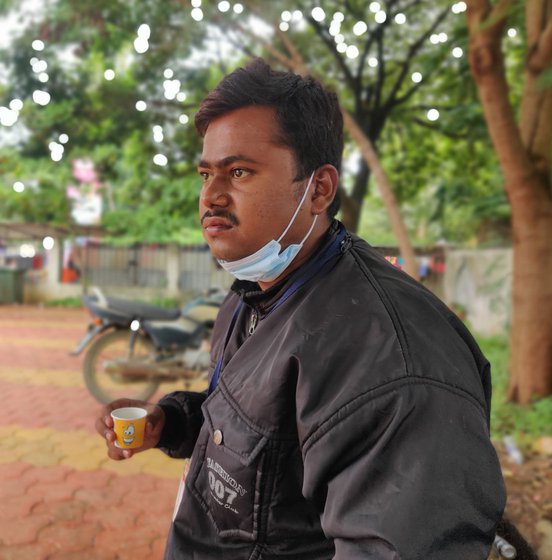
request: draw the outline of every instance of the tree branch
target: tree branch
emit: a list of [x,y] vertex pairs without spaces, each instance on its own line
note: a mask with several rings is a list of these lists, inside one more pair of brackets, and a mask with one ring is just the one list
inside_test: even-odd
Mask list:
[[540,35],[535,45],[529,47],[529,54],[527,60],[527,66],[530,71],[536,74],[540,73],[552,63],[552,18],[550,18],[546,26]]
[[[397,104],[397,95],[410,69],[410,65],[413,58],[422,47],[427,38],[432,34],[440,23],[445,19],[449,12],[449,6],[441,12],[427,31],[415,42],[411,46],[407,56],[402,66],[398,77],[386,100],[383,105],[386,110],[389,111]],[[402,102],[409,98],[411,94],[402,97]]]

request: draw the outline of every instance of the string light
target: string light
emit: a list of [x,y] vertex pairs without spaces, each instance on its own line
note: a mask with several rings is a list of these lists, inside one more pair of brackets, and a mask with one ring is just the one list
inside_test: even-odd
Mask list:
[[290,26],[288,25],[290,24],[284,21],[279,24],[279,29],[284,32],[288,31]]
[[436,109],[431,109],[427,112],[427,116],[428,120],[433,121],[434,121],[438,120],[440,115],[438,110]]
[[13,126],[17,121],[19,113],[16,111],[12,110],[7,107],[0,107],[0,124],[4,126],[9,127]]
[[395,19],[394,17],[396,23],[400,25],[406,23],[406,18],[405,14],[401,13],[397,13],[399,14],[396,14]]
[[290,22],[292,18],[292,16],[291,12],[286,10],[287,11],[283,11],[281,15],[281,20],[284,22]]
[[346,43],[342,42],[337,44],[336,49],[339,53],[345,53],[347,49],[347,47]]
[[432,44],[437,44],[440,42],[439,35],[437,34],[432,34],[429,39]]
[[448,39],[448,35],[446,33],[442,32],[437,36],[439,37],[439,41],[443,43],[447,41]]
[[238,3],[233,6],[233,11],[237,14],[241,14],[244,10],[244,8],[242,4]]
[[467,7],[466,3],[462,1],[454,4],[451,8],[452,12],[456,14],[459,14],[465,11],[466,11]]
[[511,38],[517,37],[516,36],[517,34],[517,30],[514,28],[509,28],[507,32],[508,36]]
[[316,7],[312,10],[311,14],[313,19],[318,22],[321,22],[325,19],[326,15],[324,11],[321,7]]
[[153,158],[153,163],[159,166],[165,166],[168,164],[168,160],[166,156],[163,154],[157,153]]
[[50,236],[45,236],[42,242],[44,249],[48,251],[53,249],[55,243],[54,239]]
[[32,95],[33,101],[37,104],[43,106],[47,105],[50,102],[51,98],[50,94],[48,92],[41,90],[35,90]]
[[164,76],[166,79],[170,79],[173,77],[174,73],[172,69],[168,68],[164,70]]
[[199,8],[193,8],[191,12],[191,16],[194,20],[199,22],[200,21],[203,19],[203,11]]
[[218,3],[218,8],[220,12],[224,13],[230,10],[230,3],[226,0],[224,0]]
[[13,111],[21,111],[21,110],[23,107],[23,102],[19,99],[15,98],[17,99],[13,99],[9,104],[9,108]]
[[349,45],[346,50],[346,56],[351,59],[354,59],[358,57],[360,53],[359,54],[359,49],[354,45]]
[[111,81],[115,78],[115,74],[114,70],[110,69],[106,69],[104,73],[104,77],[107,81]]
[[414,72],[411,76],[412,81],[415,83],[419,83],[422,81],[423,77],[421,73],[419,72]]
[[69,137],[67,134],[63,133],[61,133],[58,139],[61,144],[65,144],[68,142],[69,138]]
[[149,44],[148,40],[140,36],[135,39],[134,43],[134,47],[137,53],[140,54],[144,54],[149,48]]
[[147,105],[145,101],[141,100],[137,101],[135,106],[137,111],[142,112],[146,110],[147,109]]
[[137,36],[147,42],[151,35],[151,29],[149,25],[145,23],[140,25],[137,31]]
[[338,11],[339,12],[335,12],[333,16],[333,20],[339,23],[343,22],[344,20],[344,15],[343,13]]
[[164,138],[163,129],[160,125],[154,125],[152,131],[153,129],[153,138],[155,142],[159,143],[163,142]]
[[45,83],[48,82],[49,78],[49,76],[47,73],[43,72],[38,75],[38,79],[41,83]]
[[202,2],[200,1],[202,0],[191,0],[191,4],[193,8],[197,8],[201,7]]
[[381,10],[381,6],[379,2],[373,1],[375,2],[371,2],[369,6],[369,10],[373,13],[377,13]]
[[37,39],[32,42],[32,46],[33,50],[37,51],[41,51],[44,50],[45,46],[43,41]]
[[303,15],[301,11],[299,10],[295,10],[292,15],[292,20],[295,22],[301,21],[303,17]]
[[343,34],[337,34],[334,38],[334,40],[336,44],[340,44],[344,42],[345,40]]
[[13,185],[13,190],[18,193],[20,193],[24,192],[25,188],[25,185],[20,181],[16,181]]
[[373,57],[370,57],[368,60],[368,65],[373,68],[377,67],[378,66],[378,62],[377,58]]
[[387,18],[387,14],[384,11],[380,10],[375,15],[375,21],[380,24],[384,23],[385,22]]
[[182,124],[186,124],[189,122],[189,118],[187,115],[183,114],[179,116],[179,122]]
[[185,92],[178,92],[176,96],[177,101],[182,102],[186,100],[187,96]]
[[352,29],[354,34],[357,36],[359,36],[363,34],[367,31],[368,27],[366,23],[363,21],[357,21],[359,22],[355,23]]
[[462,48],[458,47],[454,47],[456,48],[453,48],[452,53],[453,57],[457,58],[461,58],[463,56],[463,52]]
[[32,63],[32,68],[33,72],[38,74],[38,73],[46,71],[48,66],[47,62],[43,60],[37,60],[33,65]]

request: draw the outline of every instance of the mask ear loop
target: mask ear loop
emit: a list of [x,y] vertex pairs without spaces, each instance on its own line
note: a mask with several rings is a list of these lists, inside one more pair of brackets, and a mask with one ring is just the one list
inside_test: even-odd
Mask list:
[[[299,204],[298,205],[290,221],[284,231],[281,235],[276,241],[279,243],[281,241],[292,225],[298,213],[299,212],[308,192],[312,182],[314,175],[315,171],[313,171],[309,179],[307,186]],[[316,215],[312,225],[307,234],[301,243],[305,241],[310,234],[316,222],[318,215]]]

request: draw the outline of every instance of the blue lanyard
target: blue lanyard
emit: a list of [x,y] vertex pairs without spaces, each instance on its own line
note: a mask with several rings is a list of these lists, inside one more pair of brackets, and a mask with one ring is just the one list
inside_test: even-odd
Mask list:
[[[288,287],[284,293],[269,310],[265,318],[277,309],[304,285],[308,282],[324,267],[326,263],[340,252],[340,246],[347,234],[346,229],[342,227],[334,239],[317,258],[305,266],[300,276]],[[223,367],[222,368],[224,354],[237,320],[238,316],[244,301],[240,301],[235,310],[230,323],[222,350],[209,384],[208,396],[214,391],[218,383]]]

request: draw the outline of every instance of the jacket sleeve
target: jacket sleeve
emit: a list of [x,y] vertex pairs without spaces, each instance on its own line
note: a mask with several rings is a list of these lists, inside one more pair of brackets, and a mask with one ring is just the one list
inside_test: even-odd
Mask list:
[[186,391],[178,391],[166,395],[157,403],[163,410],[165,414],[165,426],[157,447],[171,457],[180,458],[187,458],[191,456],[196,441],[203,422],[203,416],[201,407],[207,396],[205,392],[201,393]]
[[433,381],[409,378],[395,381],[357,397],[330,417],[307,437],[302,444],[304,463],[304,495],[319,504],[323,531],[335,544],[335,560],[375,559],[380,560],[458,560],[486,558],[505,504],[505,491],[496,454],[490,442],[485,412],[481,404],[464,392]]

